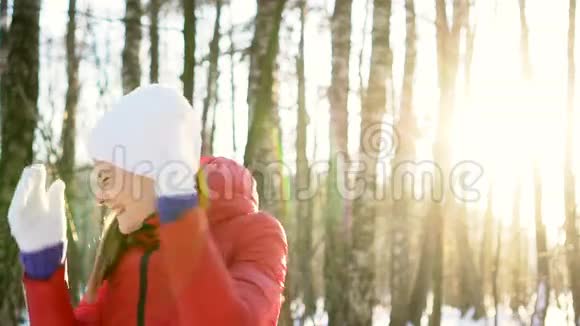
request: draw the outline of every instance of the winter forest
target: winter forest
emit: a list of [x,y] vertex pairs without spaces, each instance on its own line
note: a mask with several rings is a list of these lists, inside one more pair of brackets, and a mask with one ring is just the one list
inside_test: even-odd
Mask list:
[[88,186],[92,161],[85,150],[87,132],[117,98],[141,85],[158,82],[177,87],[202,115],[202,155],[225,156],[244,164],[256,178],[261,207],[278,218],[286,230],[289,248],[288,271],[279,325],[351,325],[580,325],[580,239],[575,176],[580,170],[580,135],[576,77],[576,0],[100,0],[0,0],[0,326],[28,324],[21,280],[22,270],[5,215],[23,167],[33,162],[45,162],[51,176],[66,181],[68,231],[67,268],[70,296],[76,305],[83,295],[102,230],[105,209],[97,205]]

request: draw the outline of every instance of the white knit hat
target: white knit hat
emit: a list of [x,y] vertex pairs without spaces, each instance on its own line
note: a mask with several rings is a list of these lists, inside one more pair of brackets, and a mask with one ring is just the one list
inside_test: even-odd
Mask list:
[[200,115],[176,89],[154,84],[140,87],[124,96],[97,122],[88,139],[88,153],[94,160],[105,161],[130,172],[148,177],[152,177],[168,162],[177,160],[186,164],[192,164],[194,169],[198,163],[201,144],[201,122]]

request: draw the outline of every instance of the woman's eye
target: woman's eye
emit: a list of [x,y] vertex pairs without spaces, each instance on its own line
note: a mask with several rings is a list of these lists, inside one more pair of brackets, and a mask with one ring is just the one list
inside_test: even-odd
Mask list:
[[110,181],[110,177],[108,176],[106,177],[104,177],[101,181],[102,185],[105,186],[109,185]]

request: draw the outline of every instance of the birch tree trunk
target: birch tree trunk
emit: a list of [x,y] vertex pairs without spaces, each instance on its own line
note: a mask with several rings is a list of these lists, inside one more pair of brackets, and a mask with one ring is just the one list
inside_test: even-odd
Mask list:
[[533,314],[531,320],[531,325],[534,326],[544,325],[546,315],[549,302],[550,289],[549,268],[549,255],[547,247],[546,230],[542,220],[542,189],[541,174],[539,168],[539,163],[536,160],[534,168],[534,181],[535,203],[535,214],[536,242],[537,264],[537,295]]
[[433,255],[434,251],[433,242],[434,237],[432,231],[435,227],[434,224],[435,220],[430,216],[423,221],[421,236],[422,241],[419,261],[417,271],[409,301],[409,312],[408,321],[413,325],[417,326],[421,325],[422,315],[426,307],[426,303],[428,292],[431,287],[432,281],[431,273],[433,265]]
[[479,260],[479,265],[481,276],[482,274],[481,280],[483,292],[485,294],[489,294],[491,289],[491,269],[493,252],[492,254],[493,246],[493,225],[494,221],[493,204],[493,185],[490,185],[488,192],[488,200],[483,222],[483,233],[481,241],[481,248]]
[[7,64],[7,60],[9,48],[9,27],[8,4],[8,0],[0,0],[0,77],[6,69]]
[[[459,40],[461,28],[465,25],[463,21],[466,17],[466,12],[468,4],[466,0],[455,0],[453,6],[453,21],[450,28],[447,17],[445,0],[436,0],[436,33],[440,100],[439,104],[440,108],[436,137],[433,149],[433,156],[435,161],[441,169],[445,177],[450,176],[451,165],[450,160],[452,120],[454,108],[454,97],[456,76],[459,58]],[[443,302],[443,277],[445,218],[453,201],[450,200],[451,192],[445,187],[442,201],[435,204],[432,218],[434,219],[434,243],[433,288],[434,299],[433,304],[433,312],[430,319],[430,326],[439,326],[441,322],[441,310]],[[442,180],[435,180],[436,185],[442,185]]]
[[350,277],[349,307],[352,313],[348,316],[349,325],[372,325],[373,308],[376,303],[374,282],[375,276],[375,257],[374,242],[376,210],[375,204],[376,198],[376,184],[377,178],[376,169],[381,153],[375,137],[382,135],[381,129],[388,127],[383,124],[383,119],[387,105],[387,94],[386,83],[392,68],[392,55],[389,42],[391,7],[391,0],[374,0],[372,43],[370,70],[367,93],[361,114],[360,159],[363,167],[358,176],[359,180],[363,181],[364,187],[362,194],[354,200],[353,207],[352,236],[352,249]]
[[184,70],[182,76],[184,96],[189,102],[193,104],[194,84],[195,58],[196,39],[195,41],[196,32],[195,0],[180,0],[182,1],[184,17],[184,26],[183,30],[184,38]]
[[232,118],[231,122],[232,130],[232,142],[233,152],[235,156],[237,152],[236,135],[236,113],[235,106],[236,100],[235,69],[235,49],[234,44],[233,31],[232,8],[230,3],[230,28],[229,32],[230,50],[230,86],[231,98],[230,107]]
[[220,23],[222,7],[222,0],[216,0],[216,16],[214,26],[212,39],[210,43],[209,64],[207,83],[207,93],[203,103],[202,120],[203,131],[202,132],[202,155],[205,156],[211,155],[212,151],[212,131],[215,124],[213,123],[208,124],[208,115],[210,108],[214,109],[213,115],[215,118],[215,107],[217,100],[218,67],[219,55],[220,50],[219,46],[220,38]]
[[513,257],[512,266],[512,272],[511,272],[513,280],[512,291],[512,297],[510,301],[510,305],[515,316],[519,319],[518,309],[526,304],[524,277],[522,271],[522,260],[522,253],[527,254],[522,249],[522,237],[520,217],[521,193],[521,181],[519,177],[516,182],[516,188],[514,192],[514,201],[512,227],[512,245],[511,243],[512,252],[511,257]]
[[[436,32],[439,84],[440,95],[439,100],[440,111],[435,142],[433,148],[433,157],[442,173],[437,173],[433,181],[435,187],[441,188],[442,182],[441,175],[448,177],[450,169],[449,157],[450,145],[450,133],[454,102],[455,82],[459,58],[459,40],[461,28],[465,25],[468,2],[464,0],[454,1],[452,26],[448,23],[445,0],[435,0],[436,14]],[[424,226],[422,251],[420,257],[419,268],[411,296],[410,304],[411,310],[409,320],[419,326],[422,313],[425,307],[428,291],[431,286],[428,274],[432,273],[434,299],[433,304],[433,312],[430,319],[430,325],[439,326],[441,321],[441,309],[443,298],[443,269],[444,253],[443,246],[444,240],[443,235],[445,231],[443,215],[448,213],[449,190],[445,188],[442,201],[432,203],[430,215]]]
[[[532,69],[530,61],[529,48],[529,30],[526,17],[526,0],[518,0],[519,8],[520,34],[520,43],[521,67],[521,73],[523,78],[525,82],[530,82],[532,77]],[[540,205],[538,197],[535,204]],[[537,171],[534,171],[534,176],[536,176]],[[541,191],[541,189],[536,189],[536,191]],[[527,255],[527,251],[523,252]],[[536,187],[540,187],[538,184]],[[541,214],[538,211],[537,214]]]
[[299,294],[302,298],[305,306],[304,317],[311,316],[315,311],[315,297],[313,285],[312,265],[313,253],[313,233],[313,199],[308,196],[301,196],[301,194],[307,194],[311,184],[310,175],[310,169],[306,151],[307,139],[307,127],[309,123],[309,119],[306,107],[305,70],[305,55],[304,57],[305,40],[306,0],[299,1],[300,19],[300,33],[299,52],[296,64],[298,84],[298,101],[296,150],[297,156],[296,165],[296,173],[297,205],[296,209],[297,215],[297,229],[296,254],[298,262],[299,274],[299,287],[301,290]]
[[331,135],[331,141],[333,145],[332,151],[348,154],[348,133],[341,127],[346,127],[348,123],[348,111],[347,111],[349,87],[350,48],[351,46],[351,20],[352,0],[336,0],[331,23],[332,49],[332,66],[331,85],[329,89],[329,94],[331,127],[336,128],[336,132]]
[[150,0],[149,5],[150,26],[149,27],[150,49],[150,74],[149,78],[151,83],[157,83],[159,78],[159,28],[158,24],[159,20],[159,14],[161,6],[163,0]]
[[455,233],[457,241],[457,251],[460,258],[459,265],[459,282],[460,290],[459,297],[460,309],[463,316],[473,308],[473,319],[478,320],[485,316],[484,300],[482,291],[481,280],[476,267],[468,231],[468,220],[469,216],[465,206],[458,209],[459,211],[453,220],[455,221]]
[[75,144],[76,130],[76,113],[80,88],[78,78],[78,72],[79,60],[76,50],[76,0],[69,0],[68,19],[66,38],[66,48],[67,74],[68,86],[66,96],[64,114],[61,137],[62,155],[58,163],[58,168],[60,176],[67,186],[65,192],[69,210],[67,216],[69,226],[67,230],[68,245],[67,246],[67,267],[69,290],[73,304],[77,304],[80,299],[80,293],[82,273],[80,263],[80,257],[78,253],[78,248],[77,237],[72,233],[76,230],[74,220],[75,213],[70,210],[75,199],[74,195],[78,194],[75,182],[75,162],[76,148]]
[[39,10],[30,10],[30,8],[40,8],[40,0],[21,0],[14,3],[12,21],[10,28],[10,47],[6,69],[0,84],[2,119],[1,138],[2,150],[0,162],[0,227],[0,290],[0,319],[4,325],[17,325],[24,307],[21,280],[22,271],[17,258],[18,250],[10,234],[7,218],[7,212],[13,192],[24,167],[33,162],[33,147],[34,133],[38,120],[38,112],[37,105],[39,86],[38,76],[39,66]]
[[[282,173],[282,157],[279,156],[281,139],[278,110],[278,97],[276,83],[277,67],[276,63],[279,47],[279,32],[285,1],[258,0],[254,36],[252,44],[250,60],[250,70],[248,86],[248,100],[249,120],[248,135],[244,158],[244,164],[252,173],[257,183],[257,189],[260,199],[261,208],[277,217],[286,228],[288,226],[282,204],[284,177]],[[285,298],[280,315],[280,323],[284,325],[289,322],[290,314],[290,302],[294,294],[286,292],[291,289],[291,279],[287,274]]]
[[520,48],[522,60],[522,73],[525,80],[530,80],[532,75],[532,71],[530,62],[529,49],[529,30],[526,17],[526,0],[519,0],[520,29],[521,30],[520,41]]
[[573,298],[574,316],[574,324],[580,326],[580,281],[577,276],[580,275],[580,260],[578,256],[580,251],[580,246],[578,242],[578,231],[576,223],[576,203],[575,176],[573,172],[573,146],[574,124],[575,82],[575,31],[576,9],[576,0],[569,0],[569,7],[568,51],[568,78],[567,93],[566,143],[564,181],[565,183],[566,243],[566,248],[568,271],[570,286]]
[[495,311],[494,318],[494,325],[498,326],[499,308],[500,299],[499,292],[499,286],[498,282],[500,265],[500,260],[502,251],[502,224],[499,220],[497,223],[497,233],[496,250],[492,267],[492,291],[494,302]]
[[[468,223],[468,213],[465,208],[461,210],[466,214],[460,214],[459,218],[463,220],[457,224],[458,229],[456,234],[460,237],[459,247],[460,257],[459,261],[461,274],[460,275],[461,297],[462,313],[465,315],[470,309],[474,309],[473,319],[478,320],[485,316],[484,295],[483,285],[481,281],[483,277],[478,269],[476,260],[469,236]],[[469,22],[470,15],[472,10],[473,2],[465,2],[463,9],[464,11],[459,19],[465,30],[465,61],[464,65],[465,91],[466,98],[470,97],[471,87],[471,65],[473,57],[475,37],[475,33]],[[458,17],[458,12],[454,14]]]
[[247,141],[244,158],[244,163],[252,172],[257,181],[257,187],[260,198],[260,203],[262,208],[281,218],[280,198],[282,185],[277,177],[281,177],[281,158],[278,154],[280,147],[280,133],[276,84],[277,67],[276,62],[279,46],[279,30],[285,1],[278,1],[258,0],[258,12],[256,16],[256,24],[254,37],[252,45],[248,98],[248,104],[250,116]]
[[[391,267],[390,276],[391,307],[390,326],[403,326],[407,323],[409,311],[409,299],[411,267],[409,263],[409,235],[410,231],[408,210],[409,206],[409,201],[413,196],[413,184],[410,189],[404,188],[400,198],[394,198],[390,259]],[[417,127],[413,111],[413,87],[417,55],[416,42],[416,17],[414,0],[405,0],[406,16],[406,48],[403,81],[399,119],[396,125],[397,135],[399,135],[399,145],[396,151],[392,166],[392,180],[399,180],[404,173],[414,173],[406,168],[405,162],[413,162],[415,158],[415,144],[417,137]]]
[[330,121],[329,136],[330,150],[329,154],[330,162],[327,184],[327,198],[325,218],[324,284],[325,290],[325,307],[330,325],[346,325],[348,312],[348,300],[345,294],[349,292],[349,286],[347,276],[348,233],[346,220],[348,216],[346,200],[339,192],[339,187],[344,187],[344,183],[347,182],[346,173],[341,160],[348,161],[348,135],[347,131],[348,113],[347,109],[349,89],[349,73],[351,34],[351,20],[352,0],[336,0],[333,15],[331,19],[331,29],[332,67],[331,84],[328,91],[330,108]]
[[140,85],[141,72],[139,56],[141,40],[142,37],[140,20],[142,15],[141,0],[126,0],[125,25],[125,44],[122,53],[122,82],[124,95]]

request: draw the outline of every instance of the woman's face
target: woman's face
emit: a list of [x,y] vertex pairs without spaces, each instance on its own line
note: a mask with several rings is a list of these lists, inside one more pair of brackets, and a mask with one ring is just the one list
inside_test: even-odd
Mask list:
[[94,186],[95,197],[98,203],[105,206],[113,211],[117,217],[120,231],[126,234],[136,230],[141,226],[144,219],[155,210],[155,198],[153,181],[149,178],[131,173],[117,167],[107,162],[100,161],[96,161],[93,172],[95,188]]

